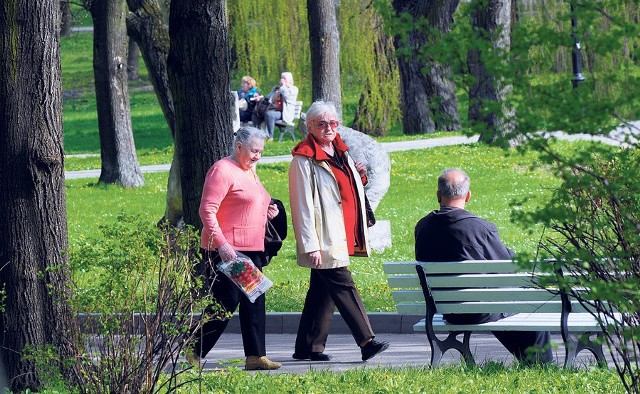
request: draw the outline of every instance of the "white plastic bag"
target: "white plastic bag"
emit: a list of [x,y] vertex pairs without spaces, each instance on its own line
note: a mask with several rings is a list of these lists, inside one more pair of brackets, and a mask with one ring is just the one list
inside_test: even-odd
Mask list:
[[262,294],[266,292],[274,283],[264,275],[247,256],[237,251],[237,259],[230,261],[223,261],[217,264],[217,269],[230,279],[248,298],[252,303]]

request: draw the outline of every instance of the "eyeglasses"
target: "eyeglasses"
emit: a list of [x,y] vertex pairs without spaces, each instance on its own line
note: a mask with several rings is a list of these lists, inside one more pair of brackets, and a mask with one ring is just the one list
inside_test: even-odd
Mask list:
[[337,128],[339,124],[339,121],[335,120],[331,120],[329,121],[321,121],[315,122],[315,126],[319,128],[323,128],[323,129],[329,126],[332,128]]

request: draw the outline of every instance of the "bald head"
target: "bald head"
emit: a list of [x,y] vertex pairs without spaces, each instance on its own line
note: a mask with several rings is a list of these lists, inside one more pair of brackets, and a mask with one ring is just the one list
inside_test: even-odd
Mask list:
[[445,169],[438,178],[438,189],[437,193],[438,201],[441,206],[449,206],[453,207],[464,208],[465,204],[469,201],[470,195],[470,179],[466,173],[460,169],[455,168],[451,169]]

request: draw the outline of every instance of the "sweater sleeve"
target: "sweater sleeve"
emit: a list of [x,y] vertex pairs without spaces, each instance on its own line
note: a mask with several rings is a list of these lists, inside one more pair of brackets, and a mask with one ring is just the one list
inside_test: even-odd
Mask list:
[[199,213],[203,226],[203,234],[209,234],[209,240],[205,240],[209,250],[215,249],[227,242],[219,225],[217,214],[221,203],[227,194],[232,184],[231,177],[225,174],[219,166],[214,166],[208,171],[203,188],[202,197],[199,209]]

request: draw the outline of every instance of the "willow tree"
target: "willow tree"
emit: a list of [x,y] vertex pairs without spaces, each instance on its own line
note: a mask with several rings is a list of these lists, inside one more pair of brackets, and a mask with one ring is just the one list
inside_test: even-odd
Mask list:
[[167,61],[169,81],[175,108],[175,154],[179,156],[184,220],[186,224],[201,228],[201,223],[198,212],[206,172],[214,162],[227,155],[231,143],[233,132],[230,113],[231,101],[229,78],[229,40],[226,9],[226,2],[222,0],[208,0],[194,3],[188,0],[171,0],[169,26],[170,48]]
[[[311,82],[311,71],[306,0],[292,0],[290,1],[230,1],[228,6],[230,30],[230,54],[231,68],[237,70],[238,76],[250,75],[257,80],[260,91],[265,93],[278,83],[281,71],[289,71],[293,73],[295,83],[300,89],[299,99],[308,100]],[[234,89],[240,89],[238,84]]]
[[341,12],[341,26],[343,51],[342,63],[348,71],[344,73],[343,81],[361,89],[352,125],[353,128],[367,134],[376,136],[385,135],[394,122],[400,119],[400,98],[398,66],[392,36],[385,30],[383,18],[375,8],[363,5],[361,1],[350,0],[343,3],[343,9],[348,7],[352,12]]
[[[69,288],[70,278],[65,251],[67,247],[67,233],[62,134],[62,99],[59,42],[59,0],[28,1],[1,2],[0,9],[0,218],[0,296],[2,303],[0,318],[1,358],[10,388],[13,392],[38,391],[43,383],[43,368],[60,372],[71,380],[73,375],[69,363],[77,354],[78,329],[74,314],[68,302],[71,294]],[[51,357],[44,362],[36,357],[47,346],[53,346],[53,351],[45,352]]]

